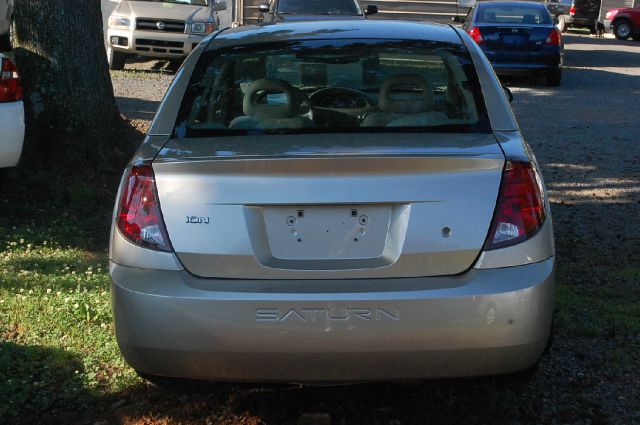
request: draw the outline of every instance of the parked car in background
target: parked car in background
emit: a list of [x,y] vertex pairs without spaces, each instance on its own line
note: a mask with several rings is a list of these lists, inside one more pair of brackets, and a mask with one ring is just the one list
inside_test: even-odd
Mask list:
[[544,4],[535,2],[512,2],[491,1],[487,2],[478,2],[470,11],[464,23],[463,28],[484,52],[498,75],[527,74],[545,73],[548,86],[557,86],[561,82],[564,47],[559,29],[555,27],[554,22]]
[[265,23],[273,23],[287,21],[316,20],[339,19],[365,19],[367,15],[378,13],[377,5],[370,5],[365,9],[362,8],[358,0],[274,0],[271,4],[267,3],[260,4],[259,9],[261,13],[260,22]]
[[634,40],[640,40],[640,6],[633,8],[619,8],[610,10],[606,13],[604,23],[606,29],[612,31],[616,38],[624,40],[630,37]]
[[24,120],[24,109],[22,99],[22,88],[19,76],[15,65],[11,59],[0,52],[0,168],[12,167],[18,164],[22,151],[25,127]]
[[126,361],[142,375],[236,381],[340,382],[484,375],[519,371],[534,366],[548,345],[553,312],[554,250],[550,206],[537,163],[522,136],[503,89],[478,45],[460,28],[421,22],[333,20],[229,28],[204,41],[188,59],[168,90],[144,142],[124,172],[115,207],[110,248],[111,293],[117,340]]
[[[595,34],[596,26],[600,12],[601,0],[561,0],[554,2],[547,0],[547,6],[557,22],[557,26],[560,31],[564,32],[569,28],[586,28]],[[551,11],[555,8],[555,12]]]
[[217,12],[226,9],[226,1],[196,0],[111,0],[118,3],[108,20],[107,45],[107,53],[109,68],[113,70],[120,70],[124,68],[127,59],[135,55],[163,59],[182,60],[194,49],[205,36],[219,28]]
[[13,10],[13,0],[0,0],[0,52],[7,51],[11,51],[11,26]]

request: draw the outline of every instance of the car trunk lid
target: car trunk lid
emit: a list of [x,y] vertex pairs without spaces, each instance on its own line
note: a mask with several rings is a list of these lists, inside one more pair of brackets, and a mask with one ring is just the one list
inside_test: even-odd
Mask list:
[[537,51],[543,48],[546,39],[553,27],[547,25],[525,25],[513,24],[489,25],[486,24],[478,26],[484,40],[485,45],[488,50],[493,51],[526,52]]
[[478,256],[485,240],[495,207],[504,161],[503,154],[493,135],[435,134],[394,134],[391,145],[388,135],[332,135],[330,146],[325,135],[306,135],[303,147],[296,136],[267,136],[210,140],[173,140],[167,143],[154,163],[159,199],[170,240],[179,259],[192,274],[205,277],[258,279],[302,279],[408,277],[458,274],[469,268]]

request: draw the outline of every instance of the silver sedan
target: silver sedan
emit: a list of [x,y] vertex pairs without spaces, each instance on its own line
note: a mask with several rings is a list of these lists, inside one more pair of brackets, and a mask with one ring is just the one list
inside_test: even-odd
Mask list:
[[167,93],[146,138],[123,175],[114,214],[110,252],[113,307],[119,347],[129,364],[143,375],[239,381],[339,382],[489,375],[519,371],[536,365],[549,341],[553,310],[554,248],[549,202],[536,161],[520,132],[506,95],[486,58],[467,33],[450,26],[422,23],[375,21],[325,21],[230,29],[213,34],[186,60]]

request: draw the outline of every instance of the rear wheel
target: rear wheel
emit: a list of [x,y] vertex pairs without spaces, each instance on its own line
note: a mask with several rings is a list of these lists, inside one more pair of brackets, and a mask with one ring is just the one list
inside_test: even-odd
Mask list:
[[560,85],[562,77],[562,70],[559,68],[547,72],[546,78],[547,86],[554,87]]
[[631,34],[631,24],[627,19],[618,21],[614,25],[614,34],[616,38],[622,40],[626,40]]
[[153,375],[138,371],[135,372],[143,379],[158,387],[165,389],[174,389],[178,388],[186,383],[188,381],[175,378]]
[[118,51],[109,46],[107,49],[107,56],[109,68],[111,70],[123,70],[127,59],[127,54]]

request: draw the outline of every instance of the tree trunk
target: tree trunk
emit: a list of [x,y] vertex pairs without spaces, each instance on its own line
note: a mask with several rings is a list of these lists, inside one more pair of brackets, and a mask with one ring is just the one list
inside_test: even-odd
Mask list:
[[130,127],[120,116],[114,97],[104,46],[100,0],[15,0],[14,21],[14,56],[23,82],[26,119],[26,138],[21,167],[48,172],[58,180],[72,183],[79,180],[98,183],[106,176],[121,171],[132,150]]

